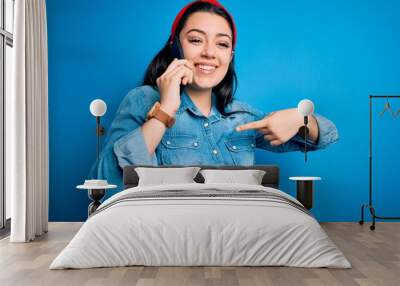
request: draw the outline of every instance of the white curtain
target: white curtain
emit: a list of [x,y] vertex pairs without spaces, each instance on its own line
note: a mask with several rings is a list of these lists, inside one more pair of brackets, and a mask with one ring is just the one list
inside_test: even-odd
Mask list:
[[48,228],[48,99],[48,75],[46,7],[45,0],[16,0],[14,9],[15,13],[14,24],[14,54],[13,91],[10,98],[6,98],[6,186],[11,192],[11,242],[26,242],[30,241],[46,232]]

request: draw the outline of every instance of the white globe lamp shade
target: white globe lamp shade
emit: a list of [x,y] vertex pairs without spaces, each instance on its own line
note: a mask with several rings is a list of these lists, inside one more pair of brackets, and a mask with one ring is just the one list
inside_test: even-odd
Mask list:
[[107,110],[107,106],[105,102],[103,100],[99,99],[94,99],[90,104],[90,111],[92,115],[96,117],[100,117],[104,115],[105,114]]
[[297,108],[298,108],[298,112],[304,116],[307,116],[313,114],[314,110],[314,105],[312,101],[308,99],[304,99],[300,101]]

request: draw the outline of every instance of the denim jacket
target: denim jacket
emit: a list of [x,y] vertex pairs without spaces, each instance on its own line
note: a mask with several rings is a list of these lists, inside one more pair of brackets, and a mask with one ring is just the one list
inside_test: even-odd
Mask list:
[[[147,114],[155,102],[160,99],[159,91],[150,86],[140,86],[129,92],[123,100],[109,129],[99,160],[92,167],[90,177],[109,180],[108,182],[122,187],[122,168],[127,165],[253,165],[255,161],[255,148],[260,148],[274,152],[284,152],[304,150],[304,139],[297,134],[287,142],[278,146],[271,146],[268,141],[264,140],[263,135],[255,130],[249,130],[238,132],[234,129],[239,125],[261,119],[267,114],[237,100],[233,100],[225,109],[227,115],[222,115],[216,107],[215,96],[212,96],[212,106],[210,114],[206,117],[202,114],[186,93],[182,92],[180,106],[176,114],[176,123],[166,131],[155,151],[151,156],[148,151],[140,128],[145,122]],[[312,151],[320,149],[338,140],[337,129],[333,123],[320,115],[314,114],[319,128],[319,137],[316,143],[307,140],[307,150]]]

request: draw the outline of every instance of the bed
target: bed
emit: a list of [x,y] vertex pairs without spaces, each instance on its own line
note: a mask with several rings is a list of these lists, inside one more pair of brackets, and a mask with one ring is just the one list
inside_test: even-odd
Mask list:
[[[229,183],[204,183],[204,179],[200,173],[195,178],[193,183],[171,184],[162,184],[147,186],[138,185],[139,178],[134,166],[126,166],[123,171],[124,190],[107,199],[91,217],[85,222],[72,240],[52,262],[50,269],[109,267],[137,265],[152,266],[272,266],[350,268],[350,263],[325,232],[310,212],[306,209],[293,197],[279,190],[279,166],[263,165],[241,167],[237,166],[198,166],[202,169],[237,170],[247,170],[256,169],[265,171],[260,185]],[[163,166],[158,168],[173,168],[178,166]]]

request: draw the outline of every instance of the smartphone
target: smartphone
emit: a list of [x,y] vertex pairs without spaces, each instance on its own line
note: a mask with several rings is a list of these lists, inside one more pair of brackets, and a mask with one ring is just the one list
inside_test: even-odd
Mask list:
[[173,41],[171,46],[173,57],[179,59],[183,59],[183,53],[181,45],[178,37],[176,35]]
[[[173,41],[171,46],[173,58],[182,59],[184,58],[182,48],[178,37],[176,35]],[[184,85],[181,84],[180,87],[180,94],[182,95],[183,90],[184,86]]]

